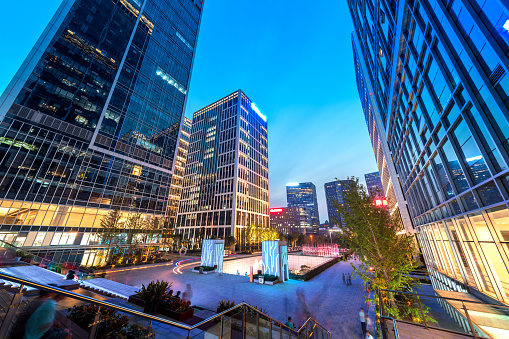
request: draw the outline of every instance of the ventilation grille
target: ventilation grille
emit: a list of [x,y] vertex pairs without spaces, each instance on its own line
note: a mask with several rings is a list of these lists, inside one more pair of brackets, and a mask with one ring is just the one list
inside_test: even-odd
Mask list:
[[501,65],[500,62],[494,69],[491,74],[489,78],[489,80],[493,86],[496,86],[498,83],[506,73],[504,69]]

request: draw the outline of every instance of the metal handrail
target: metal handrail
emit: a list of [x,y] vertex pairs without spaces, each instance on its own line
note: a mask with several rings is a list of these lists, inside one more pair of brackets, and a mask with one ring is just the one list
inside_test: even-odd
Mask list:
[[204,320],[194,325],[189,325],[182,323],[172,321],[132,309],[96,299],[55,287],[42,284],[29,280],[1,272],[0,273],[0,279],[3,279],[14,282],[21,285],[32,287],[38,289],[43,290],[94,304],[144,318],[151,321],[156,321],[190,331],[212,320],[222,316],[238,308],[246,307],[269,319],[279,326],[286,329],[290,332],[298,334],[303,330],[305,325],[311,320],[327,332],[331,339],[331,333],[310,316],[298,331],[293,329],[278,321],[244,302]]
[[480,304],[484,305],[488,305],[494,307],[509,308],[509,306],[494,304],[490,304],[485,302],[479,301],[467,300],[440,296],[440,297],[430,295],[426,295],[409,292],[392,290],[384,289],[380,289],[381,291],[385,291],[395,293],[408,294],[416,296],[423,297],[438,299],[450,300],[463,302],[470,303]]
[[395,336],[396,339],[400,339],[399,338],[396,322],[394,318],[392,317],[380,315],[380,318],[388,319],[392,320],[393,324],[393,325]]

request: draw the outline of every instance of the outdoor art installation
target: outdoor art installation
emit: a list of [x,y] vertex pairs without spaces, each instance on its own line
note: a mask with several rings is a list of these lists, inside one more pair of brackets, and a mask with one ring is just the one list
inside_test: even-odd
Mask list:
[[220,273],[223,269],[224,244],[224,240],[207,239],[202,242],[201,266],[216,267]]
[[267,274],[274,275],[278,277],[278,281],[283,282],[289,279],[288,251],[288,249],[286,241],[262,241],[262,258],[263,266],[262,264],[263,274]]

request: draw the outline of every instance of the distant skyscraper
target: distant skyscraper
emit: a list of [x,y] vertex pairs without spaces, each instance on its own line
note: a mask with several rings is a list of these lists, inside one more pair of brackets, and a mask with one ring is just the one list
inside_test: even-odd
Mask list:
[[220,238],[231,235],[236,237],[238,244],[242,246],[246,227],[252,224],[269,227],[268,162],[268,139],[266,118],[256,106],[242,91],[239,90],[194,113],[189,148],[177,221],[177,231],[187,239],[207,238],[213,235]]
[[183,180],[185,168],[189,146],[189,142],[192,124],[191,120],[186,117],[184,117],[178,145],[178,151],[175,163],[175,168],[170,189],[167,214],[171,228],[174,228],[176,221]]
[[509,259],[507,250],[509,245],[509,187],[508,183],[509,151],[508,143],[509,137],[509,14],[507,2],[498,0],[473,1],[465,0],[446,1],[440,0],[369,1],[351,0],[349,4],[355,29],[352,36],[357,85],[376,159],[393,216],[399,213],[408,232],[415,226],[434,288],[485,294],[503,303],[509,303]]
[[64,0],[21,67],[0,99],[0,238],[57,261],[97,264],[96,252],[102,249],[97,245],[96,234],[105,215],[114,208],[124,213],[141,213],[145,218],[158,217],[165,221],[177,147],[177,141],[188,89],[202,10],[202,1],[190,0],[122,0],[116,1]]
[[384,193],[384,189],[382,183],[379,173],[380,172],[375,172],[366,174],[365,175],[366,186],[369,194],[373,197],[385,197]]
[[288,234],[294,232],[304,233],[311,229],[311,216],[308,207],[285,207],[281,208],[270,208],[270,226],[285,234]]
[[288,207],[308,207],[310,212],[311,219],[311,223],[313,227],[318,227],[320,223],[319,222],[319,215],[317,199],[316,188],[314,184],[310,182],[303,183],[290,183],[286,185],[287,201]]
[[333,200],[343,205],[343,199],[342,195],[346,188],[346,184],[348,184],[348,180],[340,180],[329,182],[324,184],[329,222],[330,226],[339,226],[344,225],[344,221],[342,215],[339,213],[337,213],[337,209],[333,206]]

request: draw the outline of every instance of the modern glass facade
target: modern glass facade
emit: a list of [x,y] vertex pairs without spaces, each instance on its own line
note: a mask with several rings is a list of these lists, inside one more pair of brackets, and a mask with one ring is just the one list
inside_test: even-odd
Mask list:
[[370,196],[375,197],[381,197],[381,198],[385,197],[384,190],[380,176],[379,172],[375,172],[371,173],[365,174],[366,187]]
[[258,108],[242,91],[239,90],[194,113],[189,148],[177,221],[177,232],[183,235],[184,239],[196,240],[201,238],[235,236],[238,245],[243,246],[245,230],[251,224],[263,227],[269,227],[268,145],[267,119]]
[[[190,137],[192,125],[192,121],[186,117],[184,117],[183,123],[181,128],[178,146],[178,151],[175,162],[175,167],[172,179],[168,204],[167,213],[169,224],[169,228],[173,229],[175,228],[179,202],[182,189],[182,185],[189,146]],[[179,128],[176,125],[175,128]]]
[[[176,165],[175,156],[202,10],[202,2],[186,0],[117,0],[107,1],[85,0],[64,0],[58,10],[0,99],[0,238],[42,255],[62,254],[58,261],[80,262],[85,249],[98,246],[95,235],[104,216],[114,208],[126,213],[143,213],[147,219],[156,216],[166,220],[172,177]],[[73,253],[57,251],[58,247],[71,246]]]
[[509,303],[509,211],[507,205],[509,201],[508,169],[509,159],[509,98],[507,94],[509,90],[509,11],[505,2],[497,0],[428,0],[395,2],[391,1],[362,1],[350,0],[349,4],[355,26],[352,36],[359,92],[365,113],[373,115],[377,121],[378,133],[386,139],[392,157],[383,158],[394,165],[409,207],[410,214],[417,231],[427,265],[434,274],[433,285],[438,286],[437,276],[445,277],[474,293],[480,292],[502,303]]
[[311,219],[310,212],[308,207],[285,207],[281,208],[270,208],[270,226],[275,229],[284,234],[288,234],[293,232],[304,233],[311,233]]
[[310,182],[303,183],[290,183],[286,185],[287,201],[288,207],[308,207],[311,219],[311,223],[312,227],[319,227],[320,222],[319,217],[318,205],[317,201],[316,188],[314,184]]
[[329,222],[329,226],[336,227],[345,226],[344,221],[342,216],[333,205],[333,201],[343,205],[343,200],[342,196],[344,191],[347,191],[346,186],[348,184],[348,180],[338,180],[330,182],[324,184]]

